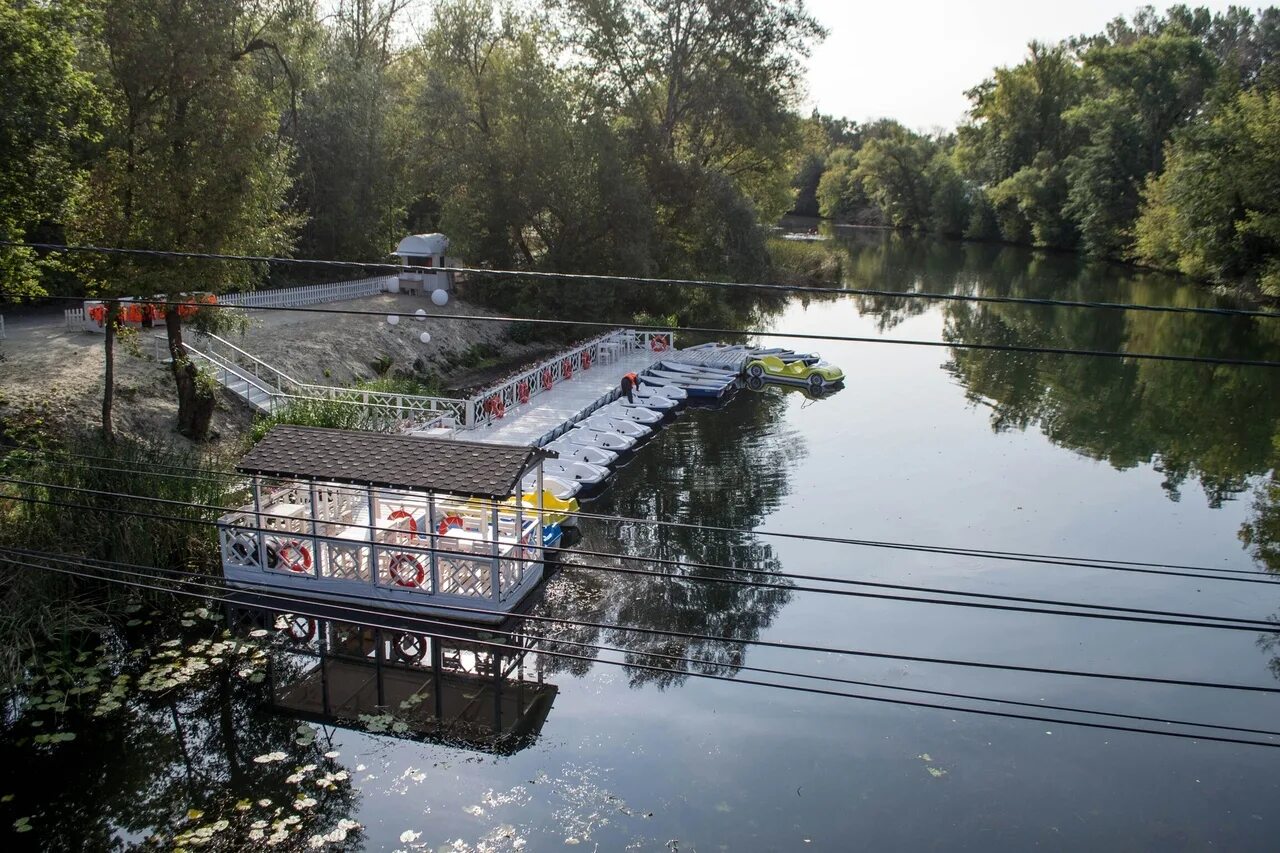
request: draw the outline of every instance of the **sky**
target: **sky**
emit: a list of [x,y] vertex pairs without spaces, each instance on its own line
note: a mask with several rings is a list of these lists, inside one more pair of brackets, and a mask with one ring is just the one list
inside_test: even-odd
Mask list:
[[[1016,64],[1023,58],[1027,43],[1034,39],[1053,43],[1074,35],[1099,32],[1118,15],[1128,16],[1141,4],[1124,0],[911,0],[895,3],[865,0],[805,0],[810,13],[830,31],[826,40],[813,51],[807,76],[808,106],[815,106],[822,112],[861,121],[890,116],[917,130],[951,129],[961,121],[969,104],[963,93],[986,78],[996,66]],[[1208,7],[1219,12],[1233,3],[1216,0],[1189,0],[1188,5]],[[1260,5],[1238,0],[1235,5]],[[1162,9],[1173,3],[1154,3]]]

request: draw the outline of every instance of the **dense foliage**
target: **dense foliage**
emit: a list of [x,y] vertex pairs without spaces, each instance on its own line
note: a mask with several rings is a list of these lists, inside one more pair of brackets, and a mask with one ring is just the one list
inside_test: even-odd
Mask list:
[[890,121],[854,128],[819,116],[811,117],[799,182],[801,207],[811,186],[821,215],[852,221],[1089,252],[1182,271],[1213,282],[1249,282],[1272,294],[1280,294],[1280,94],[1280,9],[1273,7],[1254,13],[1236,6],[1219,14],[1177,5],[1162,15],[1144,7],[1131,20],[1117,19],[1100,34],[1053,45],[1031,43],[1026,60],[1013,68],[1001,68],[967,93],[972,103],[967,122],[953,134],[920,134]]

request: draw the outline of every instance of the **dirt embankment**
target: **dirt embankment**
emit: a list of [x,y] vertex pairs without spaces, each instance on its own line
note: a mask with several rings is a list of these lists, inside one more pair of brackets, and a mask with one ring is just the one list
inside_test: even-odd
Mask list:
[[[517,344],[509,339],[507,322],[444,319],[438,315],[495,316],[457,298],[439,309],[426,298],[400,294],[385,294],[363,299],[323,305],[316,308],[375,312],[370,315],[269,311],[250,312],[248,329],[225,336],[231,343],[302,382],[347,386],[382,375],[437,379],[445,389],[468,388],[490,381],[542,356],[550,349],[544,344]],[[45,314],[7,318],[7,339],[0,343],[0,434],[47,429],[89,430],[100,425],[104,367],[102,335],[64,329],[61,315]],[[185,441],[172,429],[176,418],[176,396],[163,345],[157,347],[151,330],[117,347],[115,427],[121,434]],[[246,405],[225,393],[213,418],[214,445],[235,443],[254,418]],[[414,315],[391,325],[386,320],[388,311]],[[428,344],[419,339],[424,331],[432,336]]]

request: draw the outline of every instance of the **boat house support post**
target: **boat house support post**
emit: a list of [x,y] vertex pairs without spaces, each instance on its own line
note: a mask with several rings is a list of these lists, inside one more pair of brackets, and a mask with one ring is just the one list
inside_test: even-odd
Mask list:
[[319,510],[319,493],[313,480],[310,484],[310,530],[313,548],[314,561],[313,566],[313,574],[318,577],[324,574],[321,569],[321,554],[318,522],[317,518]]
[[438,555],[439,543],[435,507],[435,499],[433,494],[429,494],[427,500],[426,534],[430,547],[429,560],[431,589],[432,593],[438,593],[440,589],[439,560]]
[[499,509],[496,500],[491,498],[492,504],[491,512],[492,532],[492,554],[490,571],[491,579],[491,596],[494,602],[500,601],[501,595],[500,549],[501,545],[499,526]]
[[266,539],[262,515],[260,478],[255,475],[252,479],[252,493],[255,515],[255,526],[257,533],[256,538],[258,550],[258,563],[260,570],[267,571],[267,556]]
[[369,520],[368,536],[370,545],[371,584],[375,587],[379,585],[379,554],[377,538],[377,522],[379,515],[379,502],[374,489],[370,487],[366,489]]

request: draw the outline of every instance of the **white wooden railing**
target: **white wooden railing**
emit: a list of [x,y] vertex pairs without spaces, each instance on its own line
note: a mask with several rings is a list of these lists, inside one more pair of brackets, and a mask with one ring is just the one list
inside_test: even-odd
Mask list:
[[66,327],[71,330],[86,330],[85,323],[85,310],[81,308],[64,309],[64,315]]

